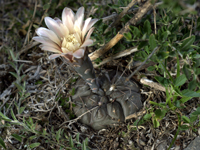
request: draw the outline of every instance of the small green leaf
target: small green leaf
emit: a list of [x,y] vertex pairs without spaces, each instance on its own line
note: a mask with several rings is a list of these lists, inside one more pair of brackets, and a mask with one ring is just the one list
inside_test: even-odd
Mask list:
[[71,135],[70,137],[69,140],[70,147],[73,148],[74,146],[73,140]]
[[200,58],[200,54],[196,54],[192,57],[198,59]]
[[150,101],[150,104],[161,107],[165,107],[165,104],[161,103],[157,103],[152,101]]
[[19,72],[20,72],[24,64],[21,64],[19,68],[18,67]]
[[197,81],[195,79],[190,82],[189,83],[189,84],[188,86],[189,90],[194,90],[197,86]]
[[182,116],[183,121],[186,123],[190,123],[190,119],[188,117],[184,116]]
[[182,130],[188,130],[189,128],[189,126],[187,125],[181,125],[180,128]]
[[0,145],[5,149],[7,149],[4,142],[2,138],[0,136]]
[[181,75],[174,80],[174,83],[176,87],[183,85],[187,80],[186,76],[184,75],[185,74]]
[[43,6],[43,10],[49,9],[50,5],[50,3],[48,3]]
[[162,41],[165,41],[167,38],[169,34],[172,34],[168,31],[166,31],[162,33]]
[[0,116],[1,116],[3,120],[11,122],[12,120],[6,116],[1,112],[0,111]]
[[129,41],[133,40],[132,39],[132,36],[130,32],[126,33],[124,33],[124,37]]
[[149,71],[155,71],[156,69],[156,67],[154,66],[150,66],[146,69]]
[[184,103],[191,99],[193,97],[182,97],[179,101],[182,103]]
[[170,82],[168,81],[170,80],[159,76],[156,76],[155,79],[161,84],[165,87],[167,87],[168,86]]
[[153,124],[155,129],[156,128],[160,126],[159,120],[158,122],[156,119],[155,119],[153,119]]
[[139,38],[141,32],[140,31],[137,27],[133,26],[130,26],[131,31],[135,39],[136,38],[138,37]]
[[163,59],[167,59],[169,56],[169,51],[159,51],[157,54],[158,59],[162,60]]
[[45,135],[47,134],[46,129],[43,129],[42,135],[46,136]]
[[11,109],[11,115],[14,120],[17,120],[14,114],[13,109]]
[[151,118],[153,116],[150,114],[145,114],[143,118],[145,120],[147,120]]
[[184,40],[182,44],[181,45],[180,49],[182,50],[180,51],[188,50],[192,44],[193,44],[195,40],[195,36],[192,36]]
[[150,20],[146,20],[144,23],[144,32],[148,34],[149,36],[151,34],[152,30],[151,29],[151,25],[149,21]]
[[196,68],[195,70],[195,74],[198,75],[200,74],[200,68]]
[[59,140],[61,136],[60,135],[61,131],[61,127],[56,133],[56,139],[58,143],[59,141]]
[[12,138],[13,137],[17,140],[21,142],[22,142],[22,136],[17,134],[12,134]]
[[39,146],[41,144],[37,142],[38,143],[34,143],[30,144],[29,148],[30,147],[32,149]]
[[79,142],[79,132],[76,136],[76,141]]
[[156,116],[156,118],[161,119],[165,116],[166,112],[165,110],[158,109],[154,112]]
[[37,135],[32,135],[34,136],[31,136],[27,139],[32,140],[37,138]]
[[186,64],[184,64],[183,69],[183,71],[189,81],[190,77],[191,79],[191,72],[188,68]]
[[39,28],[39,26],[35,24],[33,24],[33,26],[35,29]]
[[190,117],[190,121],[193,123],[194,122],[198,119],[198,116],[196,115],[191,115]]
[[24,110],[26,107],[20,107],[19,113],[21,114]]
[[195,110],[197,111],[195,111],[190,115],[198,115],[196,116],[200,115],[200,107],[199,107]]
[[84,140],[82,144],[82,150],[87,150],[86,145],[86,141]]
[[200,93],[198,93],[194,91],[192,91],[188,89],[185,90],[184,89],[181,93],[183,94],[182,95],[189,97],[200,97]]
[[15,82],[14,84],[20,92],[24,90],[23,89],[22,85],[19,84]]
[[138,50],[139,50],[148,45],[148,42],[147,41],[143,41],[139,43],[141,44],[138,45]]
[[149,38],[149,43],[150,47],[152,50],[157,46],[155,36],[153,35],[152,34]]
[[17,79],[18,79],[18,75],[17,74],[13,72],[8,72],[11,74]]
[[73,89],[70,91],[70,93],[72,96],[75,94],[75,88],[71,88]]

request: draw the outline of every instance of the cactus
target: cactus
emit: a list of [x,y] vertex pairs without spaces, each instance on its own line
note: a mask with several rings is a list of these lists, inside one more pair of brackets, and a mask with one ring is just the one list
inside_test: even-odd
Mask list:
[[[81,76],[83,78],[79,80],[76,85],[76,93],[72,97],[73,102],[76,104],[73,108],[74,112],[77,116],[81,116],[80,121],[96,130],[99,130],[108,127],[113,127],[118,124],[124,122],[125,118],[130,115],[138,111],[142,107],[141,96],[139,92],[139,88],[135,82],[129,81],[125,82],[125,77],[120,77],[120,74],[115,71],[109,71],[98,76],[98,78],[94,78],[94,75],[85,77],[83,73]],[[95,83],[97,83],[99,89],[102,89],[103,93],[95,92],[92,89],[93,86],[89,86],[90,84],[87,85],[87,78],[95,79]],[[87,69],[93,70],[93,66],[89,66],[92,67]],[[78,73],[78,70],[76,69]]]
[[110,71],[106,73],[103,73],[96,78],[95,73],[93,66],[89,57],[88,56],[87,46],[91,45],[93,42],[90,37],[94,29],[92,26],[98,21],[95,19],[87,18],[84,22],[84,7],[79,8],[76,14],[69,8],[66,7],[63,11],[62,16],[62,20],[57,18],[53,19],[49,17],[45,17],[45,23],[49,29],[41,27],[36,30],[37,36],[32,38],[36,41],[41,42],[40,49],[44,50],[57,53],[58,54],[53,54],[48,58],[53,59],[61,56],[65,62],[73,67],[82,79],[77,82],[76,89],[76,94],[72,98],[73,102],[77,105],[73,108],[77,117],[80,117],[80,121],[96,130],[108,127],[108,126],[112,127],[124,121],[127,116],[134,113],[139,110],[142,106],[141,99],[138,86],[132,81],[125,82],[125,77],[120,77],[118,73],[114,71]]

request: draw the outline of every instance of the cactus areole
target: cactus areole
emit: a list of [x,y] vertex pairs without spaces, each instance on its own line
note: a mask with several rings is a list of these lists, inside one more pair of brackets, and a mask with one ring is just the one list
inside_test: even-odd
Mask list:
[[66,7],[62,13],[62,20],[57,18],[53,19],[49,17],[45,17],[45,22],[48,28],[49,29],[41,27],[36,30],[37,36],[32,38],[36,41],[41,42],[40,49],[56,53],[49,56],[50,59],[54,59],[61,56],[65,62],[72,66],[80,76],[82,79],[79,80],[76,85],[76,93],[72,96],[72,100],[76,105],[73,109],[77,117],[81,116],[80,121],[96,130],[102,129],[108,127],[112,127],[124,121],[126,117],[138,111],[142,107],[141,96],[139,92],[139,89],[136,83],[132,81],[125,82],[125,77],[120,77],[119,73],[115,71],[109,71],[101,74],[96,77],[94,69],[91,61],[88,55],[87,46],[94,44],[90,37],[94,29],[93,25],[99,20],[88,18],[84,21],[84,10],[83,6],[78,9],[76,14],[69,8]]

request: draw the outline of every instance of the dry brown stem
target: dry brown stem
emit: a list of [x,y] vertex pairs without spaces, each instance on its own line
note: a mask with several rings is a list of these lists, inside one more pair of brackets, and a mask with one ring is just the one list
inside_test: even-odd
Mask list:
[[134,52],[138,51],[137,47],[132,47],[128,49],[118,53],[110,57],[106,58],[101,62],[98,64],[93,64],[94,68],[96,68],[106,63],[115,59],[129,55]]
[[144,84],[156,89],[157,90],[164,91],[165,93],[165,87],[159,84],[160,83],[153,82],[153,81],[146,78],[141,78],[140,81],[140,83]]
[[137,22],[141,20],[141,18],[154,6],[151,4],[151,0],[149,0],[140,8],[139,9],[135,16],[128,22],[126,24],[118,33],[117,35],[106,44],[102,47],[89,55],[89,56],[92,61],[103,55],[105,53],[111,48],[115,45],[117,44],[117,42],[123,38],[123,34],[128,32],[130,29],[129,27],[132,23],[132,25],[136,25]]

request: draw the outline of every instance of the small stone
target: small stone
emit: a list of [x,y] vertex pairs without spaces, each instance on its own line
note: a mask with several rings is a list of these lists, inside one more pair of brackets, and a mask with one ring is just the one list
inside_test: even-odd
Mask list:
[[145,146],[146,144],[143,140],[139,139],[139,141],[140,145]]
[[199,150],[200,140],[200,136],[197,137],[187,146],[188,147],[183,150]]
[[84,132],[82,133],[86,132],[87,128],[83,126],[81,126],[81,132]]

